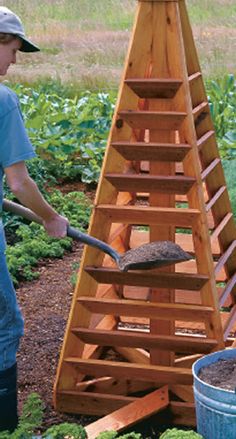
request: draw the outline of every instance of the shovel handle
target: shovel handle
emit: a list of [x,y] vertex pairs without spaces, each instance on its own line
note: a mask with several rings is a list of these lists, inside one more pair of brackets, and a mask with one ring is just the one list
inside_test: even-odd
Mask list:
[[[72,238],[72,239],[77,241],[99,249],[109,255],[118,263],[120,259],[120,256],[118,252],[110,246],[104,242],[100,240],[82,232],[74,228],[75,227],[68,226],[67,231],[67,236]],[[4,199],[3,202],[3,211],[7,211],[20,216],[26,219],[37,223],[43,226],[43,222],[42,218],[37,215],[29,209],[15,202]]]
[[36,222],[37,223],[41,225],[43,225],[43,221],[42,218],[41,218],[29,209],[19,204],[9,200],[3,199],[3,210],[6,211],[7,211],[20,216],[30,221]]

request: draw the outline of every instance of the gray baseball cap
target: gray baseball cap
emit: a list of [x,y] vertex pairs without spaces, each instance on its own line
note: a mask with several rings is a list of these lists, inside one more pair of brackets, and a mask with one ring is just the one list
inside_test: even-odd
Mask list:
[[21,21],[19,17],[6,7],[2,6],[0,6],[0,32],[3,33],[10,34],[14,35],[18,37],[22,40],[22,45],[20,49],[19,50],[23,52],[35,52],[40,50],[39,47],[38,47],[26,38],[24,29]]

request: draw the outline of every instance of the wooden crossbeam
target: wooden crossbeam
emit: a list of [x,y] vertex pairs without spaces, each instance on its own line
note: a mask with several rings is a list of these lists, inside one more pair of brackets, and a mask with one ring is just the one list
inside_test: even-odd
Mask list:
[[200,116],[201,118],[203,113],[204,115],[204,111],[208,110],[208,102],[203,102],[201,103],[195,107],[193,109],[193,115],[196,122]]
[[215,137],[215,132],[213,130],[209,130],[198,139],[197,142],[198,149],[201,150],[203,146],[205,146],[209,140]]
[[228,340],[227,339],[229,335],[231,330],[235,324],[236,320],[236,305],[234,305],[228,314],[228,317],[224,325],[223,332],[224,330],[224,340]]
[[119,269],[108,267],[90,267],[85,267],[86,272],[100,283],[111,284],[119,284],[135,286],[140,286],[168,288],[173,288],[187,290],[199,290],[206,284],[209,279],[208,275],[194,274],[184,272],[176,273],[170,273],[158,270],[154,273],[141,271],[129,271],[122,274]]
[[[232,278],[228,281],[219,298],[219,306],[223,306],[228,298],[228,297],[232,291],[236,284],[236,273],[235,273]],[[233,300],[236,301],[236,298]]]
[[230,213],[227,213],[220,223],[215,227],[211,235],[211,239],[212,243],[216,238],[218,238],[220,235],[224,230],[233,218],[233,216],[232,212],[228,212]]
[[222,255],[219,260],[215,268],[215,274],[217,274],[222,268],[227,261],[232,255],[234,252],[236,248],[236,240],[234,240],[227,249]]
[[152,390],[158,387],[155,382],[135,381],[136,380],[119,379],[112,377],[101,377],[90,379],[84,380],[76,384],[76,391],[81,392],[92,392],[106,394],[110,394],[112,388],[113,393],[119,395],[130,395],[135,394],[146,391],[147,392]]
[[159,225],[157,224],[175,225],[181,227],[189,227],[195,222],[199,215],[199,211],[196,209],[173,208],[169,207],[169,208],[138,206],[132,206],[106,205],[101,204],[95,209],[99,212],[103,213],[113,222],[135,224],[140,224]]
[[217,158],[213,160],[206,169],[203,170],[201,174],[202,180],[204,180],[214,171],[215,171],[217,166],[221,164],[221,160],[218,158]]
[[123,141],[119,142],[112,142],[112,146],[125,158],[128,160],[133,160],[140,161],[138,160],[159,161],[166,161],[181,162],[189,151],[191,150],[191,146],[187,144],[168,143],[140,142],[128,142]]
[[160,99],[167,98],[169,99],[174,97],[179,88],[182,83],[182,81],[178,79],[166,78],[161,79],[153,78],[149,78],[145,79],[142,78],[138,79],[127,79],[124,81],[139,97],[149,99]]
[[57,410],[63,412],[67,412],[77,414],[89,414],[96,416],[102,416],[106,415],[111,412],[127,405],[135,401],[137,398],[132,396],[128,396],[112,394],[91,392],[82,392],[74,390],[62,390],[57,393],[58,404],[57,405]]
[[209,319],[213,311],[213,307],[205,307],[201,305],[169,304],[171,303],[147,303],[146,301],[109,299],[104,298],[100,299],[85,297],[79,297],[78,302],[85,306],[89,311],[94,313],[109,314],[120,316],[146,317],[151,319],[172,320],[201,321],[205,321]]
[[126,174],[106,174],[105,177],[110,183],[120,191],[128,191],[134,192],[141,191],[145,192],[146,191],[150,193],[154,192],[161,193],[184,194],[188,193],[188,192],[196,181],[193,177],[177,176],[157,176],[138,174],[140,175]]
[[193,379],[191,371],[189,368],[179,367],[157,366],[148,364],[127,363],[115,361],[87,359],[83,359],[76,357],[66,357],[65,362],[74,366],[82,373],[92,376],[111,376],[119,378],[123,378],[143,381],[148,382],[152,382],[154,381],[160,384],[165,384],[170,383],[175,384],[192,385]]
[[202,77],[202,73],[200,72],[196,72],[192,74],[188,77],[189,84],[190,82],[190,85],[192,81],[193,82],[197,80]]
[[139,333],[138,331],[122,330],[103,331],[103,330],[74,327],[71,331],[86,343],[102,346],[119,346],[134,347],[146,349],[157,348],[164,350],[168,350],[187,353],[194,353],[198,352],[205,353],[209,353],[213,348],[217,346],[217,343],[215,339],[210,339],[202,337],[181,336],[171,335],[155,335],[143,333]]
[[181,124],[184,120],[187,114],[183,112],[171,111],[162,112],[154,111],[143,111],[123,110],[118,113],[120,119],[117,120],[120,126],[120,120],[128,123],[132,128],[145,129],[151,129],[156,130],[154,129],[168,130],[166,129],[174,130],[178,130]]
[[226,186],[223,186],[219,188],[219,189],[214,195],[208,202],[206,205],[206,211],[209,212],[212,207],[218,202],[220,202],[221,196],[224,195],[225,191],[227,190]]

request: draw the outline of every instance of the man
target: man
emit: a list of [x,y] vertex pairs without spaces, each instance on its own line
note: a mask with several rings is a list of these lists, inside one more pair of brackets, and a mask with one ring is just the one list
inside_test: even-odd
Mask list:
[[[67,232],[68,220],[59,214],[45,201],[35,182],[30,178],[24,161],[35,157],[34,151],[27,135],[16,95],[7,87],[0,83],[0,214],[2,210],[3,186],[2,180],[5,173],[7,183],[11,190],[21,203],[32,210],[42,218],[44,226],[49,235],[56,237],[65,237]],[[16,427],[18,422],[17,411],[17,376],[16,355],[19,345],[20,338],[23,334],[23,319],[17,302],[14,288],[6,265],[5,250],[6,246],[2,223],[0,218],[0,431],[7,430],[13,431]],[[11,64],[15,64],[17,51],[28,52],[36,52],[40,49],[26,38],[22,24],[18,16],[5,7],[0,7],[0,76],[4,76]]]

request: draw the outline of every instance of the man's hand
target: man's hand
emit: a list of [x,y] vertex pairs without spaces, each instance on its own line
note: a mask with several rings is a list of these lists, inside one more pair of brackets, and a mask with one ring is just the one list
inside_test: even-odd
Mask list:
[[69,224],[69,223],[68,219],[58,214],[48,220],[43,220],[43,224],[46,231],[50,236],[57,238],[62,238],[66,236],[67,236],[67,228]]

